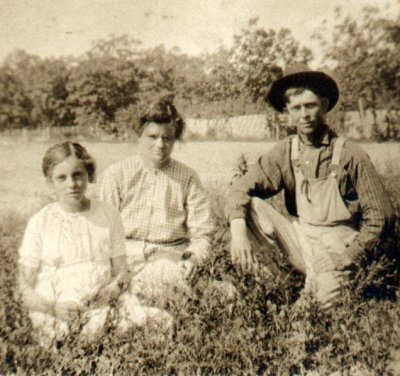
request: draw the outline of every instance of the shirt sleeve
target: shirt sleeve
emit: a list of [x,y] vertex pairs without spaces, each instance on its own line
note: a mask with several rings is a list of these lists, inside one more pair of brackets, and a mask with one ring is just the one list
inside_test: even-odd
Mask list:
[[126,255],[125,248],[125,233],[123,224],[121,218],[120,213],[114,208],[112,208],[112,215],[111,238],[111,258],[122,256]]
[[19,264],[33,269],[37,269],[40,267],[41,261],[42,240],[41,238],[43,230],[41,224],[42,223],[40,213],[38,213],[31,218],[28,223],[23,237],[22,243],[19,250]]
[[186,202],[186,210],[187,212],[186,223],[188,230],[190,241],[186,252],[190,253],[195,256],[196,260],[201,264],[209,257],[210,243],[211,235],[214,229],[214,222],[209,200],[207,194],[200,181],[196,173],[194,174],[189,182],[187,199]]
[[354,240],[349,246],[348,251],[355,262],[363,255],[365,251],[370,251],[376,246],[385,230],[394,226],[396,219],[395,213],[389,197],[384,188],[380,178],[373,165],[367,153],[355,144],[351,144],[352,156],[350,164],[351,177],[352,183],[357,193],[362,213],[362,221],[359,233]]
[[106,202],[110,204],[119,210],[120,209],[121,195],[120,188],[118,184],[118,177],[116,171],[111,169],[107,169],[103,174],[99,190],[99,199]]
[[234,179],[227,190],[225,206],[225,215],[229,222],[236,218],[245,218],[252,197],[268,198],[277,193],[283,188],[283,176],[281,167],[279,161],[285,160],[282,145],[278,145],[268,153],[259,158],[257,162],[249,167],[248,172],[242,176]]

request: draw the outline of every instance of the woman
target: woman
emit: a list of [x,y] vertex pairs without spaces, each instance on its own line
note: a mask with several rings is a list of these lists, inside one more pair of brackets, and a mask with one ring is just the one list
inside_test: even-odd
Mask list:
[[174,106],[170,101],[163,99],[155,102],[144,112],[135,128],[137,134],[140,153],[111,166],[104,174],[100,194],[100,198],[115,206],[120,211],[125,230],[128,261],[136,271],[140,270],[134,278],[136,290],[161,297],[169,287],[180,287],[184,289],[195,279],[198,268],[208,258],[210,245],[210,236],[214,227],[208,197],[196,173],[189,167],[175,160],[171,156],[175,142],[181,139],[184,131],[184,122]]

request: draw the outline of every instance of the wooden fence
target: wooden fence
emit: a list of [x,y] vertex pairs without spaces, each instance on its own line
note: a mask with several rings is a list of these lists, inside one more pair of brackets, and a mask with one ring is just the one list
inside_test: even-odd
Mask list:
[[[242,116],[210,119],[186,119],[187,128],[185,134],[185,139],[190,140],[264,140],[281,138],[291,130],[290,120],[286,115],[268,114]],[[353,139],[400,139],[400,110],[394,110],[388,111],[379,110],[375,111],[365,111],[362,115],[357,111],[350,111],[342,113],[335,113],[334,123],[339,133]],[[112,135],[107,134],[97,127],[93,126],[83,127],[41,128],[30,130],[24,128],[20,129],[6,130],[0,133],[0,138],[4,140],[39,141],[55,141],[68,139],[81,140],[94,140],[102,141],[135,139],[133,132],[116,133]]]
[[[187,138],[192,138],[239,139],[264,139],[279,138],[280,135],[288,132],[284,131],[291,128],[290,120],[286,115],[272,116],[265,114],[253,115],[223,118],[213,119],[187,119]],[[378,110],[374,111],[367,111],[361,116],[359,111],[349,111],[339,114],[335,113],[335,124],[339,132],[353,139],[370,139],[377,136],[376,132],[384,138],[397,138],[400,134],[400,110],[394,110],[388,111],[384,110]]]

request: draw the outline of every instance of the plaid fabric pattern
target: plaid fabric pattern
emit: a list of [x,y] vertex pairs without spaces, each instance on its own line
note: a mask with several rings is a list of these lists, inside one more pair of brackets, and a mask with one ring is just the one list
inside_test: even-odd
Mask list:
[[[356,259],[363,254],[365,250],[370,251],[386,233],[391,233],[396,221],[396,217],[391,201],[384,188],[382,182],[366,152],[353,142],[346,141],[343,147],[338,170],[338,181],[340,193],[353,216],[355,225],[359,226],[360,232],[348,249],[349,253]],[[286,207],[291,215],[297,216],[295,190],[295,179],[290,159],[291,147],[291,137],[275,145],[271,151],[261,156],[245,175],[234,180],[228,190],[226,197],[225,213],[230,222],[233,218],[246,218],[249,207],[251,197],[268,198],[284,189]],[[305,177],[326,177],[330,172],[333,149],[337,136],[329,130],[321,139],[320,143],[314,147],[300,143],[300,152],[301,168]],[[359,221],[360,215],[363,219]]]
[[146,248],[165,248],[184,243],[188,244],[186,251],[195,255],[202,262],[208,255],[210,243],[210,235],[214,227],[208,197],[197,175],[192,169],[173,159],[164,169],[155,169],[147,167],[139,155],[113,164],[104,174],[99,194],[101,199],[110,203],[119,209],[125,229],[126,238],[135,240],[142,244],[144,253]]

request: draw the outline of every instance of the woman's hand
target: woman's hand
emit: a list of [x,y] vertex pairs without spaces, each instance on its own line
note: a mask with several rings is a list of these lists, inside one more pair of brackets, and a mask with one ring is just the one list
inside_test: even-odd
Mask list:
[[193,282],[196,276],[198,267],[192,256],[188,259],[184,260],[181,260],[179,263],[180,270],[183,276],[189,283]]

